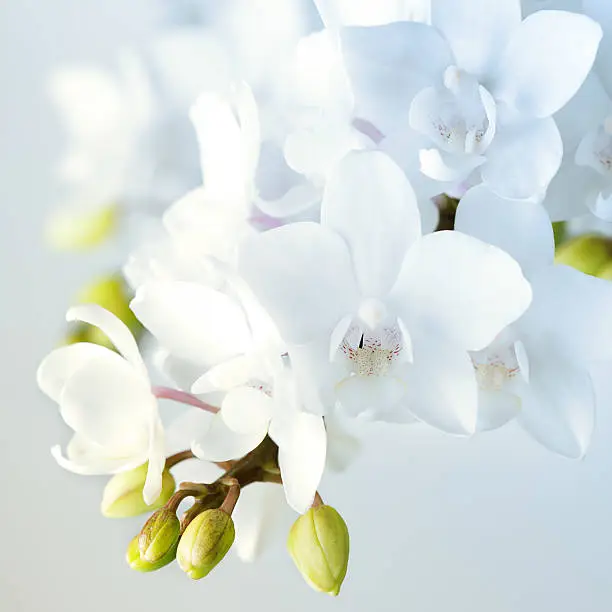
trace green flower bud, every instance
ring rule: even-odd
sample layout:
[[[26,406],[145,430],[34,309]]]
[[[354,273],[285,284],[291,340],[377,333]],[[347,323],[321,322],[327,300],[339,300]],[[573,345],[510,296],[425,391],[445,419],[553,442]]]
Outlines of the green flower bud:
[[[182,570],[193,579],[200,579],[209,574],[224,557],[234,542],[235,532],[233,521],[230,515],[220,509],[211,509],[203,512],[194,518],[186,528],[180,540],[176,555],[178,563]]]
[[[50,218],[45,229],[46,239],[53,248],[64,251],[81,251],[97,247],[117,232],[120,219],[120,210],[118,206],[113,204],[92,208],[84,207],[78,210],[72,207],[57,210]]]
[[[118,317],[130,330],[137,340],[142,333],[143,327],[129,307],[132,296],[122,278],[114,274],[100,277],[85,285],[76,297],[75,303],[82,304],[98,304]],[[71,327],[66,337],[66,343],[70,344],[78,342],[88,342],[101,345],[111,349],[115,348],[104,332],[97,327],[82,323],[77,323]]]
[[[612,282],[612,261],[606,264],[606,265],[599,269],[596,275],[598,277],[605,280],[611,280]]]
[[[332,506],[320,505],[312,508],[296,520],[290,531],[287,544],[289,552],[296,566],[308,584],[316,590],[337,596],[347,571],[349,555],[349,534],[347,526],[339,513]]]
[[[131,569],[142,572],[149,572],[158,570],[172,562],[176,557],[177,542],[162,558],[153,563],[143,559],[140,554],[139,543],[139,536],[135,536],[128,546],[126,553],[126,560]]]
[[[137,468],[129,471],[118,473],[109,480],[104,490],[101,505],[101,513],[108,518],[125,518],[142,514],[156,510],[164,505],[174,493],[176,484],[174,478],[168,470],[164,471],[162,477],[162,489],[159,497],[152,505],[145,504],[143,497],[143,490],[147,474],[148,462]]]
[[[154,564],[166,556],[169,551],[176,549],[180,535],[180,522],[175,513],[167,508],[162,508],[153,514],[147,521],[140,532],[138,540],[141,559]]]
[[[556,263],[570,266],[586,274],[595,276],[605,266],[612,261],[612,241],[606,237],[594,234],[577,237],[563,244],[556,252],[555,261]]]

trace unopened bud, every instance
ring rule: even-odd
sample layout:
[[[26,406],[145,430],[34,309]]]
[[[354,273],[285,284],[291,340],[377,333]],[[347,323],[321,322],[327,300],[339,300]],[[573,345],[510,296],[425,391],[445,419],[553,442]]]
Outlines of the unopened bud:
[[[221,509],[211,509],[203,512],[194,518],[189,524],[181,537],[176,554],[177,561],[182,570],[193,579],[199,579],[208,575],[224,557],[234,542],[235,532],[233,521],[230,515]]]
[[[162,508],[156,512],[147,520],[140,533],[138,538],[140,558],[151,563],[156,563],[167,555],[169,551],[176,549],[180,536],[180,522],[175,513],[167,508]]]
[[[287,544],[289,552],[296,566],[306,581],[316,590],[337,596],[347,571],[349,555],[349,535],[347,525],[337,511],[330,506],[320,505],[312,508],[296,520],[290,531]]]
[[[590,234],[577,237],[563,244],[556,252],[555,261],[556,263],[570,266],[586,274],[595,276],[604,267],[612,261],[612,241],[606,237],[594,234]]]
[[[152,563],[142,558],[140,554],[139,543],[139,536],[135,536],[128,546],[126,553],[126,560],[131,569],[142,572],[149,572],[158,570],[172,562],[176,556],[176,552],[177,544],[175,543],[174,547],[167,552],[165,556]]]
[[[98,304],[118,317],[130,330],[136,339],[142,334],[143,327],[129,307],[132,296],[122,278],[114,274],[100,277],[86,284],[76,297],[75,303],[82,304]],[[77,342],[88,342],[114,349],[114,345],[102,330],[97,327],[84,323],[76,323],[71,326],[66,338],[66,343],[71,344]]]
[[[146,513],[161,507],[167,502],[174,492],[176,484],[174,478],[168,470],[164,471],[162,477],[162,489],[159,497],[153,504],[148,505],[144,502],[143,493],[148,467],[146,463],[130,471],[118,473],[109,480],[104,490],[101,505],[101,511],[104,516],[110,518],[125,518]]]
[[[117,205],[107,205],[94,208],[80,207],[82,208],[71,207],[61,208],[55,211],[49,219],[45,230],[47,242],[55,249],[65,251],[73,250],[80,251],[97,247],[115,233],[119,225],[120,211]]]
[[[601,269],[599,269],[596,275],[598,277],[602,279],[612,281],[612,261],[603,266]]]

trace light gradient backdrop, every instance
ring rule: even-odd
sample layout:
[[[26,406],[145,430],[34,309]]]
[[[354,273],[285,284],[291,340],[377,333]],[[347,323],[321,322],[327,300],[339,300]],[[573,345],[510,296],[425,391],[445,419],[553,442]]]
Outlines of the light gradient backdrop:
[[[243,565],[232,555],[206,580],[193,583],[174,566],[152,575],[131,573],[123,561],[125,545],[138,528],[139,521],[116,522],[103,519],[97,511],[104,479],[86,479],[61,471],[49,455],[50,446],[69,437],[53,406],[36,388],[34,374],[39,359],[57,342],[71,294],[96,271],[109,270],[118,258],[111,248],[81,259],[47,252],[41,241],[44,212],[56,196],[49,172],[63,145],[62,130],[44,95],[47,71],[67,60],[105,61],[118,43],[145,38],[151,21],[141,17],[145,0],[3,0],[0,7],[0,320],[1,379],[0,466],[0,611],[5,612],[105,612],[199,610],[294,610],[456,612],[610,612],[612,606],[612,397],[603,398],[597,433],[589,456],[577,464],[549,455],[512,427],[474,440],[450,439],[424,429],[402,430],[375,429],[368,451],[347,475],[327,479],[322,486],[324,497],[344,514],[352,534],[352,556],[347,581],[338,601],[309,591],[295,571],[280,540],[256,565]]]

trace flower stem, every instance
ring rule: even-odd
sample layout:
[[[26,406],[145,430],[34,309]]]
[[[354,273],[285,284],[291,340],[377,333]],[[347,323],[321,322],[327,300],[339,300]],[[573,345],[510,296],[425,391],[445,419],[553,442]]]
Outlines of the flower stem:
[[[195,456],[191,450],[185,450],[180,452],[179,452],[167,457],[165,465],[165,469],[170,469],[179,463],[189,459],[195,458]]]
[[[161,399],[167,399],[188,405],[216,414],[220,409],[214,406],[208,404],[200,400],[192,394],[171,388],[160,386],[156,386],[151,389],[156,398]]]

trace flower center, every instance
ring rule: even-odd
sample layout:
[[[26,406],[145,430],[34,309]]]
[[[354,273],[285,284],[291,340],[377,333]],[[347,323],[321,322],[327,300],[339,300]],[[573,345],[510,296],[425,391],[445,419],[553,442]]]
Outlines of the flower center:
[[[401,331],[395,327],[383,327],[372,331],[353,324],[347,332],[341,344],[340,349],[346,358],[348,367],[351,372],[359,376],[383,376],[389,373],[394,361],[398,358],[402,350]]]
[[[475,371],[478,385],[481,390],[490,391],[501,391],[505,385],[517,376],[521,371],[521,369],[515,348],[513,345],[507,347],[490,351],[486,350],[470,354]]]
[[[495,102],[487,90],[478,83],[477,79],[453,66],[449,66],[444,75],[444,87],[425,89],[416,96],[411,107],[410,125],[416,130],[430,137],[435,144],[442,150],[452,154],[481,154],[489,145],[493,137],[495,128]]]
[[[576,153],[576,163],[581,166],[590,167],[601,175],[608,177],[612,177],[612,116],[608,116],[605,120],[597,129],[587,134],[581,142]]]

